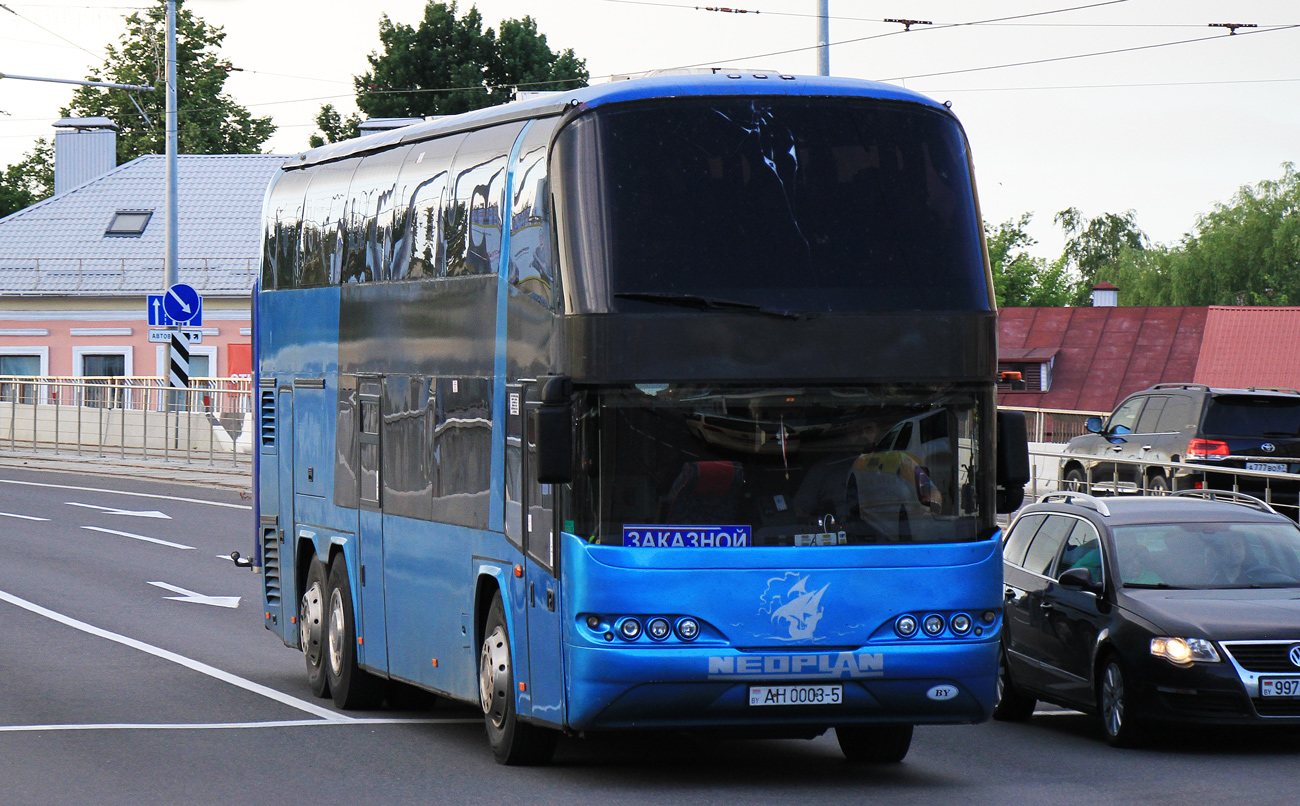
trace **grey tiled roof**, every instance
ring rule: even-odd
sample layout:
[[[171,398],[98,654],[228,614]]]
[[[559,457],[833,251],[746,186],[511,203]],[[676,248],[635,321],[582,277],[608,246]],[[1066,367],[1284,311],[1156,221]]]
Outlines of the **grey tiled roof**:
[[[0,219],[0,295],[139,295],[158,292],[162,287],[165,244],[165,157],[147,154],[80,186]],[[275,155],[179,155],[178,160],[179,216],[178,226],[179,278],[209,296],[245,296],[252,287],[260,258],[261,214],[266,186],[286,157]],[[118,210],[152,210],[154,214],[139,237],[104,235]]]

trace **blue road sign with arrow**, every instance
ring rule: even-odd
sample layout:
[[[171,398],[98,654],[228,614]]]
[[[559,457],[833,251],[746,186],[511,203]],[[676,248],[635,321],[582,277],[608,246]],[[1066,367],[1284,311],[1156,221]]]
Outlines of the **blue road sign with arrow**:
[[[149,324],[154,326],[183,325],[202,326],[202,301],[198,292],[192,287],[186,284],[175,284],[168,288],[167,292],[161,296],[162,310],[160,316],[155,301],[158,295],[149,295]],[[172,321],[168,322],[162,321],[163,317]]]

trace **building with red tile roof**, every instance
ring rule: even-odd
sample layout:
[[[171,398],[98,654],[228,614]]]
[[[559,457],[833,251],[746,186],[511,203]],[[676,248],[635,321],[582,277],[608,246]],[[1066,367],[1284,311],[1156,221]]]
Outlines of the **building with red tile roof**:
[[[1300,388],[1300,307],[1246,307],[1212,306],[1208,310],[1201,351],[1193,378],[1195,382],[1214,387],[1265,387]]]

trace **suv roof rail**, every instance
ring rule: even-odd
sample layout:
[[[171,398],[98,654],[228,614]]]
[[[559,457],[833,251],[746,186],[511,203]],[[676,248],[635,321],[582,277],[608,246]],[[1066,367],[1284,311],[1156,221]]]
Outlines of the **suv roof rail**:
[[[1246,391],[1253,392],[1271,392],[1286,393],[1300,395],[1300,390],[1290,388],[1276,387],[1253,387],[1246,387]]]
[[[1068,504],[1078,504],[1095,510],[1104,517],[1109,517],[1111,513],[1105,503],[1096,497],[1084,493],[1073,491],[1056,491],[1042,495],[1035,503],[1049,503],[1055,501],[1061,501]]]
[[[1197,498],[1210,501],[1223,501],[1249,507],[1273,514],[1278,514],[1273,507],[1259,498],[1238,492],[1208,489],[1190,489],[1170,493],[1170,497],[1180,497]]]
[[[1193,390],[1210,391],[1207,385],[1191,383],[1158,383],[1151,387],[1153,389],[1180,389]]]

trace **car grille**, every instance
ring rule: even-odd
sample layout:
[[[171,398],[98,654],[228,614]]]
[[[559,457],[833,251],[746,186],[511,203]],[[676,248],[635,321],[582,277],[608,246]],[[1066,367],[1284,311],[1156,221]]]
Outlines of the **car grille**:
[[[1289,641],[1278,643],[1225,643],[1224,647],[1242,668],[1252,672],[1293,673],[1300,673],[1300,668],[1290,662],[1289,655],[1290,649],[1296,642]]]
[[[1262,717],[1300,717],[1300,700],[1269,699],[1255,698],[1252,701],[1257,712]]]
[[[1193,694],[1187,693],[1160,692],[1159,696],[1169,710],[1188,712],[1215,714],[1239,714],[1248,713],[1244,698],[1240,695],[1229,692],[1200,692]]]

